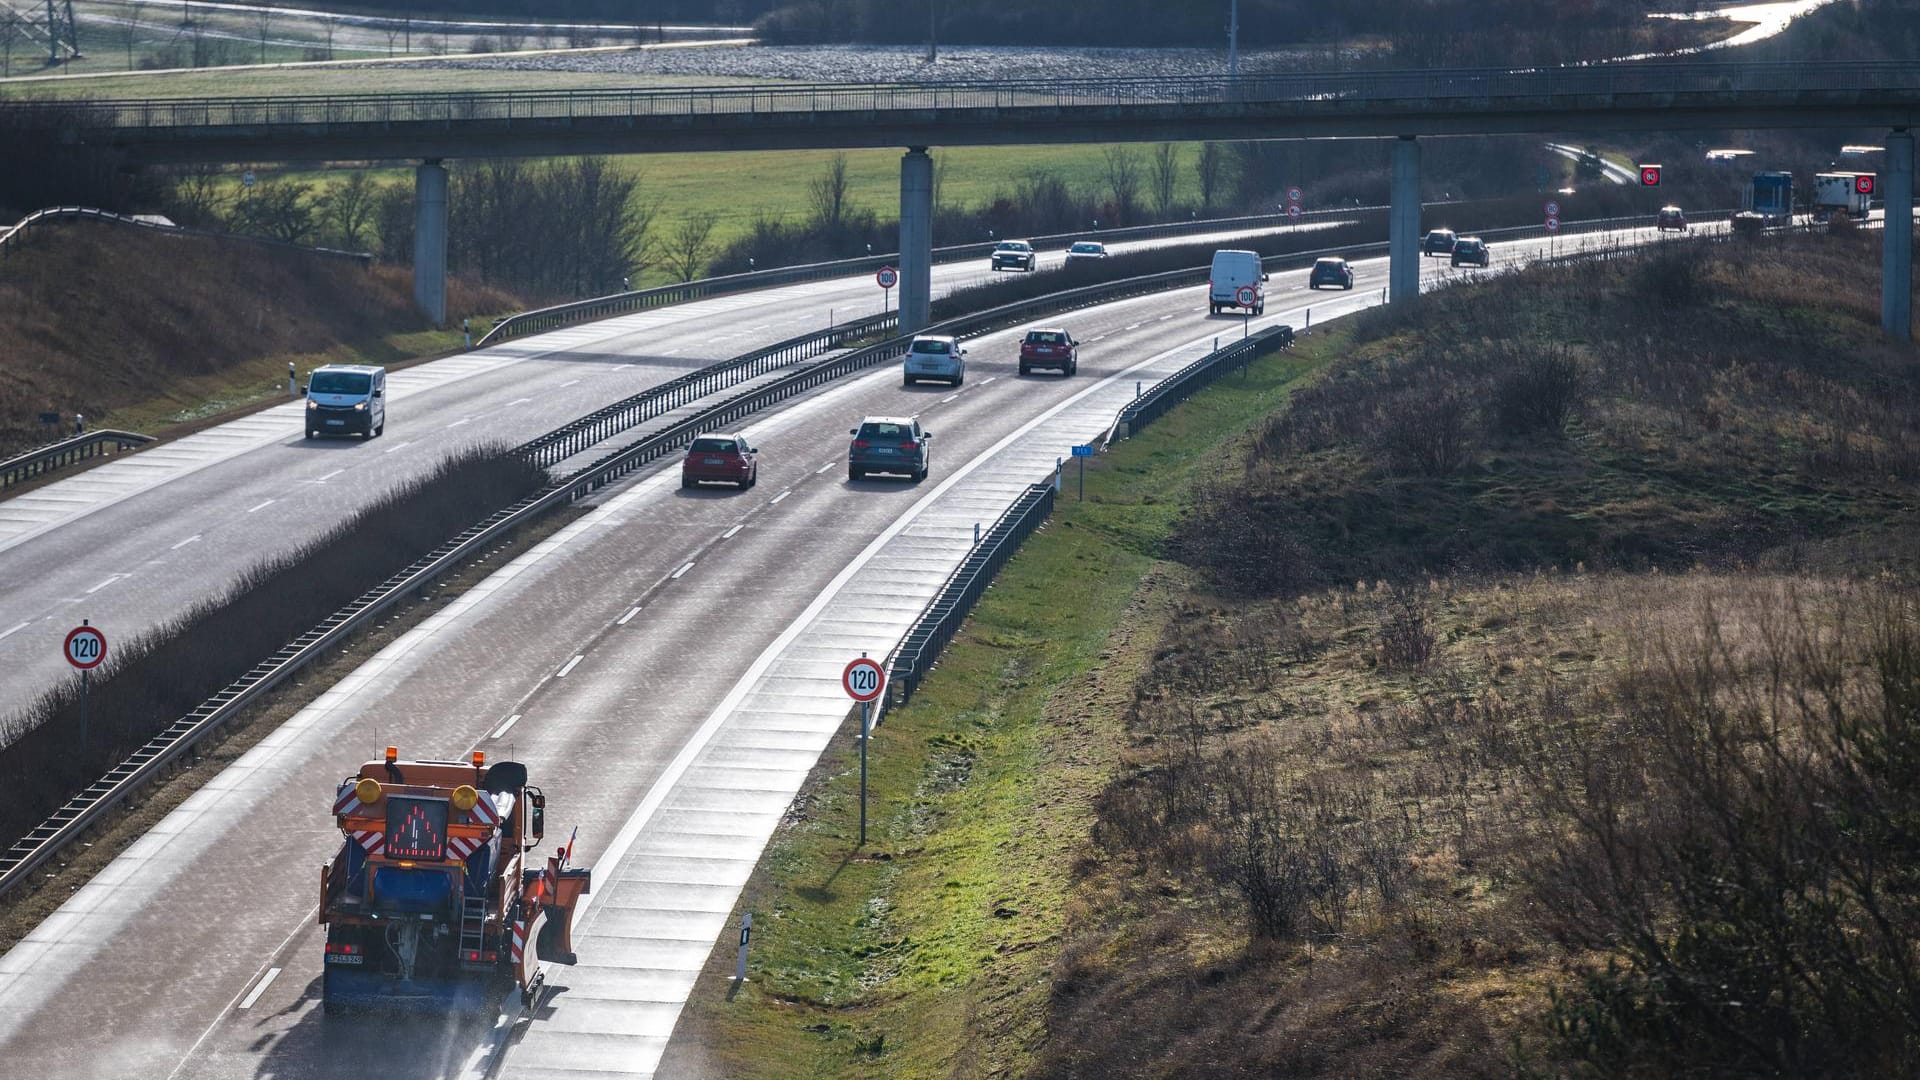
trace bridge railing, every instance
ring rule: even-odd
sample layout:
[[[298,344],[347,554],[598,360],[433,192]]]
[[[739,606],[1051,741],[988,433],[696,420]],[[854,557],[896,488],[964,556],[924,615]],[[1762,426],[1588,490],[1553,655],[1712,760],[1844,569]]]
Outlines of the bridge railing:
[[[269,238],[197,228],[114,213],[96,208],[62,206],[42,209],[28,214],[14,225],[0,232],[0,256],[6,256],[13,247],[25,243],[34,227],[62,220],[87,220],[128,227],[153,230],[169,235],[190,235],[298,251],[325,256],[354,259],[368,266],[374,257],[369,253],[298,244]]]
[[[927,83],[849,83],[696,86],[661,88],[500,91],[9,103],[8,109],[26,117],[43,110],[51,119],[99,127],[130,128],[484,122],[497,125],[586,119],[812,112],[1051,108],[1167,103],[1295,103],[1325,105],[1330,111],[1375,102],[1462,102],[1630,94],[1738,94],[1920,89],[1920,66],[1907,61],[1802,63],[1697,61],[1522,69],[1482,68],[1039,80],[993,79]]]

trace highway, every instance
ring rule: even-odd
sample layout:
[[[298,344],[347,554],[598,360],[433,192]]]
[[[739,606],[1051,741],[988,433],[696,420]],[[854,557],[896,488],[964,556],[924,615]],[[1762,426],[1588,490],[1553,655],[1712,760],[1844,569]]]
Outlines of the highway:
[[[394,372],[389,378],[390,420],[380,439],[303,439],[301,402],[292,402],[134,454],[0,502],[0,703],[1,714],[72,676],[58,651],[65,632],[83,617],[106,629],[111,643],[127,641],[225,590],[249,568],[319,537],[344,517],[469,447],[488,442],[518,444],[615,401],[708,363],[881,310],[880,289],[866,275],[764,290],[658,309],[507,342]],[[984,259],[934,267],[935,295],[994,278]],[[1247,232],[1114,243],[1117,252],[1175,243],[1229,242]],[[1043,252],[1042,270],[1060,266],[1061,251]]]
[[[679,490],[672,461],[600,494],[590,512],[370,659],[183,804],[0,961],[0,1059],[23,1076],[328,1077],[374,1071],[395,1076],[647,1076],[754,860],[846,708],[836,675],[855,650],[883,656],[969,546],[972,522],[986,523],[1072,444],[1103,431],[1138,379],[1152,383],[1243,327],[1238,316],[1209,317],[1199,288],[1089,308],[1060,319],[1084,341],[1078,377],[1015,374],[1015,329],[973,340],[965,388],[905,387],[890,364],[763,414],[744,429],[762,452],[760,485],[749,492]],[[522,1032],[494,1023],[321,1016],[317,1001],[321,934],[312,921],[318,867],[340,843],[328,809],[337,780],[389,743],[411,757],[456,758],[472,747],[526,763],[549,797],[549,838],[579,826],[579,862],[595,866],[595,893],[575,939],[583,965],[552,970],[555,993]],[[936,438],[929,481],[846,480],[846,427],[870,413],[915,413]],[[1304,270],[1274,276],[1265,324],[1323,322],[1378,301],[1387,265],[1361,260],[1353,292],[1308,293]],[[1545,249],[1545,240],[1497,245],[1502,263]],[[1429,279],[1472,274],[1426,259]]]

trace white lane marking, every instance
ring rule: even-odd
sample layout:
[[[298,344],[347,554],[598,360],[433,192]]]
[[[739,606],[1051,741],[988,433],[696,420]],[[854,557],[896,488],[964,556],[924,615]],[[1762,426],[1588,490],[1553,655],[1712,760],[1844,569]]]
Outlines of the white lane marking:
[[[634,606],[616,621],[615,625],[623,626],[636,616],[641,609],[639,606]]]
[[[403,441],[382,452],[388,454],[397,452],[414,444],[410,441]]]
[[[506,407],[511,407],[517,405],[531,402],[533,399],[526,397],[522,397],[509,402]]]
[[[1168,313],[1159,317],[1158,321],[1166,321],[1175,317],[1175,313]]]
[[[669,575],[670,579],[677,579],[689,571],[695,565],[693,561],[689,561]]]
[[[577,384],[583,380],[575,379],[561,384],[561,388],[567,388]]]
[[[267,507],[275,502],[275,499],[270,498],[248,509],[246,513],[251,514]]]
[[[729,539],[741,531],[743,525],[737,524],[722,534],[722,539]]]
[[[319,477],[313,482],[319,483],[323,483],[345,472],[345,468],[340,468]]]
[[[769,505],[777,504],[792,494],[792,490],[789,489],[782,492],[771,500]]]
[[[171,545],[170,550],[178,550],[183,547],[201,540],[203,534],[196,534]]]
[[[445,429],[450,430],[471,422],[475,418],[468,416],[447,425]]]
[[[89,595],[132,575],[116,573],[85,591],[85,595]]]
[[[940,404],[949,403],[959,397],[960,393],[956,393],[941,399]]]
[[[610,369],[612,371],[618,371],[633,366],[631,363],[623,363],[618,365],[617,365]]]
[[[6,630],[0,633],[0,640],[30,625],[30,622],[21,622]]]
[[[1104,339],[1109,335],[1102,334],[1089,339],[1088,340],[1092,342],[1096,342]]]
[[[998,376],[990,376],[981,381],[980,385],[985,385],[996,380]]]
[[[1123,327],[1124,331],[1131,331],[1136,329],[1142,324],[1136,323]]]
[[[815,475],[823,474],[837,467],[839,461],[830,461],[818,469],[817,468]]]
[[[516,713],[509,716],[501,726],[492,733],[491,738],[496,739],[501,737],[521,718],[522,714]]]
[[[563,678],[577,666],[584,658],[583,654],[575,656],[570,660],[560,669],[555,674],[554,678]]]
[[[236,1007],[240,1010],[247,1010],[252,1007],[276,978],[282,969],[278,967],[268,968],[265,975],[257,982],[252,990]]]

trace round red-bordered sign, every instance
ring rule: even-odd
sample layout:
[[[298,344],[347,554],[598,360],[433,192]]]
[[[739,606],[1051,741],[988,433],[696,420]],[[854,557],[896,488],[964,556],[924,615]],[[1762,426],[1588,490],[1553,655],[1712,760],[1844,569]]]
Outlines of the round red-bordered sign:
[[[63,653],[68,662],[74,667],[81,670],[90,670],[100,665],[106,656],[106,645],[104,634],[97,628],[84,625],[72,629],[66,637],[63,647]]]
[[[1560,226],[1560,220],[1556,217],[1548,217],[1545,222],[1545,228],[1550,232],[1557,231]]]
[[[878,270],[876,274],[876,281],[882,288],[890,290],[898,284],[898,272],[894,267],[886,266]]]
[[[1254,306],[1257,299],[1257,293],[1252,285],[1243,285],[1236,290],[1236,301],[1241,306],[1250,308]]]
[[[1287,216],[1291,219],[1298,220],[1302,215],[1302,210],[1300,206],[1296,204],[1290,204],[1287,209]]]
[[[1560,212],[1560,205],[1554,201],[1548,201],[1544,208],[1546,216],[1553,217],[1557,217]]]
[[[1290,203],[1300,203],[1303,199],[1303,191],[1297,187],[1290,187],[1287,192],[1287,197]]]
[[[1856,176],[1854,180],[1854,187],[1856,192],[1862,194],[1874,194],[1875,176],[1870,174],[1862,174]]]
[[[884,691],[886,679],[884,671],[878,662],[862,656],[850,662],[843,671],[842,684],[848,695],[856,701],[864,703],[878,699]]]

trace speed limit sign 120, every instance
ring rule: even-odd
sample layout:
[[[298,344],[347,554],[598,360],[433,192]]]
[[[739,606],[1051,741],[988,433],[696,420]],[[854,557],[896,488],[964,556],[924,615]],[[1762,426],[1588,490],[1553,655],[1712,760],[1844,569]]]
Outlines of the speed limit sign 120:
[[[872,702],[880,697],[885,685],[885,674],[879,663],[866,657],[860,657],[850,662],[843,671],[843,687],[851,698],[860,703]]]
[[[99,629],[84,624],[71,630],[65,639],[63,651],[68,662],[74,667],[83,671],[90,670],[100,665],[105,658],[106,646],[104,635]]]

